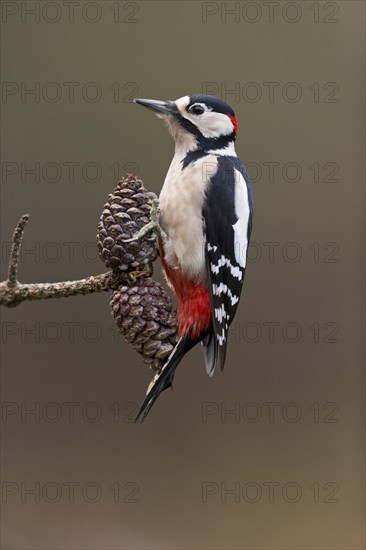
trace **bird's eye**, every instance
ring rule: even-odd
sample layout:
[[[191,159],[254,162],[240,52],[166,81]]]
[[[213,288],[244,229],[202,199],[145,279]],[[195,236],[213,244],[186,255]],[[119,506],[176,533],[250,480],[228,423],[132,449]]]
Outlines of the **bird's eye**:
[[[193,105],[189,108],[189,112],[192,114],[196,115],[200,115],[204,113],[205,110],[204,109],[202,106],[197,104],[198,105]]]

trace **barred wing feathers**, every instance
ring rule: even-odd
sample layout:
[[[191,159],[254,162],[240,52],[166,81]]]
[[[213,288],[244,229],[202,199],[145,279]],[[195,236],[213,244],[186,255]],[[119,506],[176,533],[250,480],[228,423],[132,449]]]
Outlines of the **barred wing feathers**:
[[[213,324],[213,339],[210,345],[219,353],[214,353],[215,359],[214,363],[211,367],[209,374],[213,373],[217,358],[223,371],[225,361],[228,330],[234,318],[238,306],[245,274],[248,247],[252,228],[253,203],[252,192],[252,186],[244,166],[237,157],[221,156],[218,160],[218,168],[208,185],[206,198],[203,209],[203,213],[205,232],[205,254],[207,282],[209,286]]]

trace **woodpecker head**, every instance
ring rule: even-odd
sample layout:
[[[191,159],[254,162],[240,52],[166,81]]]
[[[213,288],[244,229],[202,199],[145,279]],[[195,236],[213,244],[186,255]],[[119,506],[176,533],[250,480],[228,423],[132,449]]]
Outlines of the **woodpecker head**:
[[[184,96],[174,101],[162,101],[146,99],[135,99],[134,101],[156,112],[158,116],[166,121],[176,143],[184,143],[189,141],[194,145],[188,148],[213,149],[222,148],[235,141],[236,136],[238,132],[238,127],[234,111],[227,103],[213,96],[201,94],[195,94],[190,96]]]

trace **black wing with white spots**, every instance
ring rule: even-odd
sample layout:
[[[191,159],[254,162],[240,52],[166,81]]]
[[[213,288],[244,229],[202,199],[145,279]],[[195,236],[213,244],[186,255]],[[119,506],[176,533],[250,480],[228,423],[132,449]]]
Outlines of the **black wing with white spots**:
[[[233,320],[238,306],[244,279],[247,253],[252,227],[253,208],[252,187],[244,166],[237,157],[221,156],[218,160],[217,171],[208,184],[206,198],[203,209],[203,214],[206,240],[205,247],[206,274],[210,292],[211,305],[213,324],[213,333],[209,342],[205,343],[206,349],[206,358],[209,353],[214,358],[208,366],[209,375],[213,373],[218,358],[222,371],[224,367],[228,332],[229,327]]]

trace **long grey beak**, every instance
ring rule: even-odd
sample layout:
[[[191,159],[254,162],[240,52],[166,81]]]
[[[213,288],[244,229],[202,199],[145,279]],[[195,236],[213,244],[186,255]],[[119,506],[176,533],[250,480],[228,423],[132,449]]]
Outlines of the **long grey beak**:
[[[156,112],[160,112],[166,114],[171,114],[174,108],[174,102],[172,101],[163,101],[147,99],[143,99],[135,98],[134,102]]]

